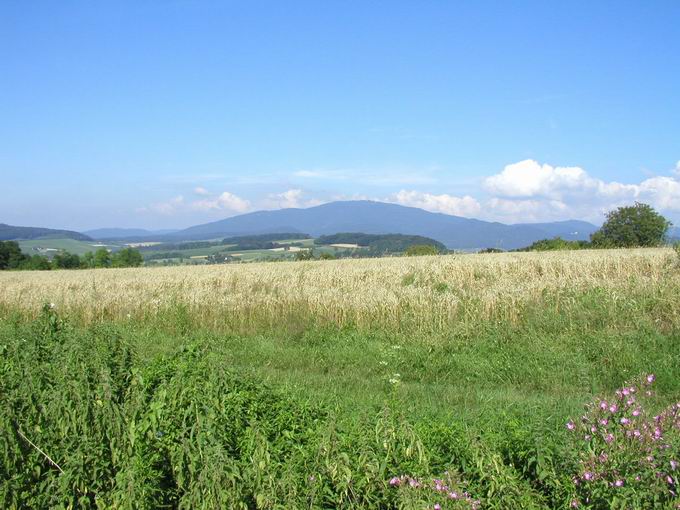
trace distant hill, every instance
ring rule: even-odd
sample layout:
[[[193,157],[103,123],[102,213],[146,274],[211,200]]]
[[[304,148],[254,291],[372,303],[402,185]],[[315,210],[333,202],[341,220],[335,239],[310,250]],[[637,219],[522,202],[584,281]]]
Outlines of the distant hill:
[[[45,239],[64,238],[82,241],[92,241],[92,238],[84,234],[75,231],[63,230],[35,227],[29,227],[13,226],[0,223],[0,240],[24,240]]]
[[[177,232],[177,230],[170,229],[162,230],[149,230],[134,228],[98,228],[100,229],[89,230],[82,233],[94,239],[100,240],[109,239],[119,239],[142,238],[161,236]]]
[[[189,240],[212,239],[238,235],[285,232],[296,232],[307,233],[315,237],[342,232],[361,232],[369,234],[383,234],[394,233],[425,236],[437,240],[449,248],[473,250],[487,247],[509,249],[524,247],[538,240],[562,235],[574,240],[586,240],[596,227],[588,223],[573,221],[549,223],[509,225],[429,212],[421,209],[386,203],[369,201],[339,201],[305,209],[294,208],[269,211],[258,211],[192,227],[164,236],[168,240]]]

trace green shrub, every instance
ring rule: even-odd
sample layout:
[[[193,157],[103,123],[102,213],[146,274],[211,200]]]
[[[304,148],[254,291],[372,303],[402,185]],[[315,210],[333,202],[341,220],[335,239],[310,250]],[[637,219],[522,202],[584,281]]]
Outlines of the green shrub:
[[[439,250],[436,246],[430,245],[414,245],[407,248],[405,252],[405,256],[414,256],[433,255],[437,255],[441,252]]]

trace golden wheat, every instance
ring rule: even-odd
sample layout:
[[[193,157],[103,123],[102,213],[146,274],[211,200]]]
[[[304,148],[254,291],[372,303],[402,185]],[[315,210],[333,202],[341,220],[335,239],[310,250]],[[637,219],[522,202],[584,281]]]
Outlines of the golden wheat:
[[[554,311],[568,311],[578,297],[590,292],[600,292],[598,299],[615,305],[639,295],[658,295],[659,319],[679,325],[680,295],[680,272],[673,267],[673,251],[666,249],[637,249],[530,253],[480,254],[304,262],[260,263],[232,265],[195,266],[38,272],[3,272],[0,276],[0,307],[35,314],[44,303],[54,303],[56,308],[85,322],[101,320],[158,317],[178,309],[186,311],[193,321],[204,326],[227,326],[241,328],[264,323],[273,326],[286,322],[316,322],[360,327],[439,329],[491,319],[518,321],[533,307],[548,307]]]

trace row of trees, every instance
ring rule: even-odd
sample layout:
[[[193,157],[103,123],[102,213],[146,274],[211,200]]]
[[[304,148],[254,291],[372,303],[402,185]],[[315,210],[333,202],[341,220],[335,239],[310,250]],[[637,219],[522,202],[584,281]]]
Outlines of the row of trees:
[[[94,252],[88,252],[81,256],[64,251],[57,252],[51,260],[42,255],[27,255],[22,252],[19,245],[16,241],[0,241],[0,270],[14,269],[27,270],[72,269],[114,267],[137,267],[143,264],[143,258],[138,250],[131,248],[124,248],[114,253],[110,253],[107,249],[101,248]]]

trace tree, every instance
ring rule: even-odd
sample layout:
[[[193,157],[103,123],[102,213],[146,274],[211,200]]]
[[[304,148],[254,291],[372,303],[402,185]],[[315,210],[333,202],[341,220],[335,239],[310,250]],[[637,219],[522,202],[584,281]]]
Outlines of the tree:
[[[410,256],[433,255],[437,255],[440,253],[438,247],[431,245],[413,245],[406,249],[405,255]]]
[[[314,260],[313,250],[301,250],[295,253],[294,260],[297,261],[303,261]]]
[[[649,205],[636,202],[634,206],[621,207],[607,214],[607,219],[600,229],[591,236],[591,240],[594,246],[599,247],[641,247],[658,246],[665,241],[667,231],[671,227],[671,222],[657,212]]]
[[[143,258],[139,250],[128,247],[129,248],[124,248],[113,254],[111,261],[113,267],[136,267],[141,266],[143,262]]]
[[[89,251],[83,255],[81,260],[82,266],[82,267],[87,268],[94,268],[95,266],[94,256],[93,252]]]
[[[19,267],[20,269],[31,270],[50,270],[52,266],[51,266],[50,262],[47,257],[41,255],[37,255],[27,256],[26,258]]]
[[[0,241],[0,270],[5,269],[17,269],[28,257],[22,253],[19,244],[15,241]]]
[[[58,253],[53,257],[52,262],[53,267],[63,269],[76,269],[80,267],[81,263],[80,257],[76,254],[72,254],[65,251],[63,251]]]
[[[111,264],[111,257],[108,250],[105,248],[99,248],[94,254],[94,267],[100,268],[103,267],[109,267]]]

